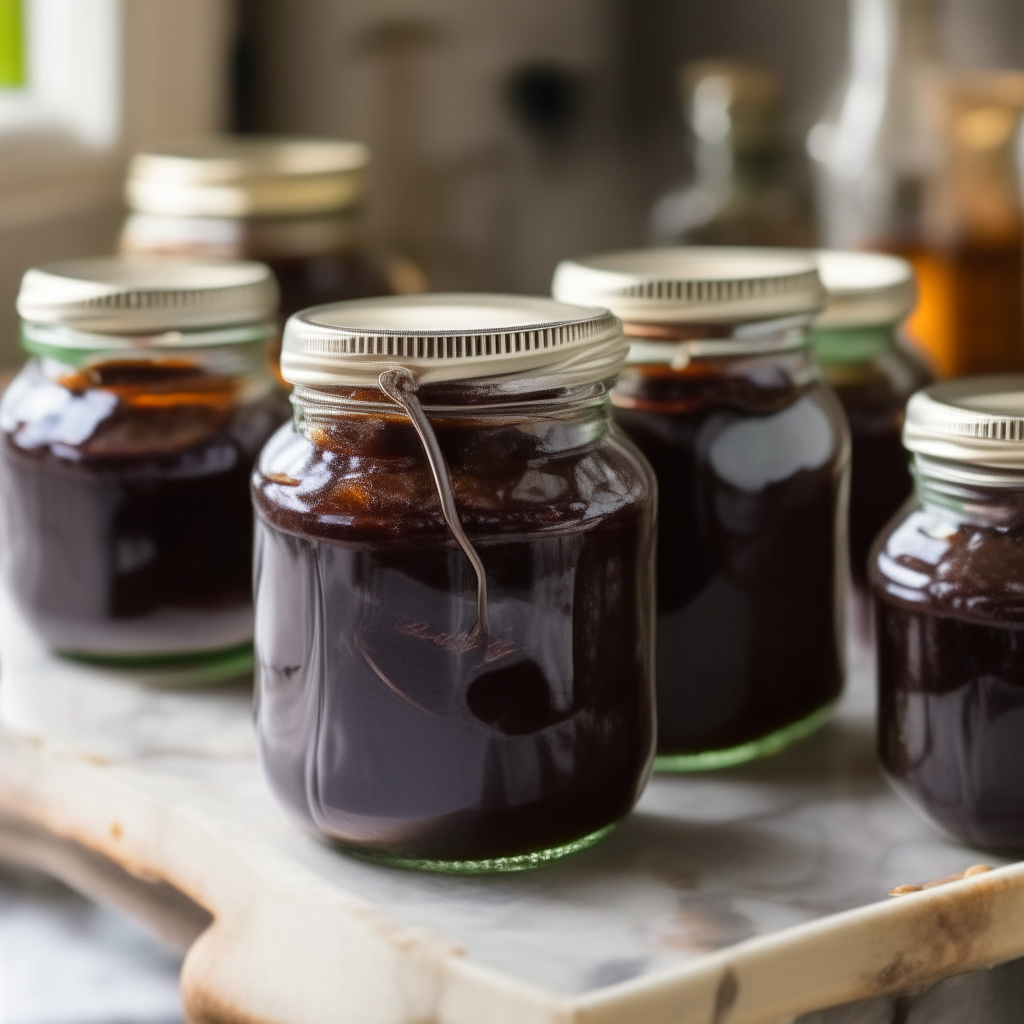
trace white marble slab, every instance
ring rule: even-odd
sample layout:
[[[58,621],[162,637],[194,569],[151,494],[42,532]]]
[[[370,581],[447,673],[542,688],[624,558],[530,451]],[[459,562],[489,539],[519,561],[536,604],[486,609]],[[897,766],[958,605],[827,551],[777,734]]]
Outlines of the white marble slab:
[[[0,807],[92,848],[146,878],[168,881],[211,912],[215,920],[186,957],[182,981],[186,1008],[196,1020],[295,1022],[487,1024],[658,1022],[763,1023],[1024,955],[1024,868],[1017,865],[892,901],[884,895],[895,885],[945,877],[987,858],[943,837],[890,793],[874,762],[869,678],[863,665],[833,724],[798,748],[757,764],[701,776],[655,778],[635,813],[605,843],[567,860],[530,873],[492,877],[430,876],[386,868],[343,855],[298,830],[273,804],[261,778],[252,748],[248,693],[241,689],[185,692],[149,687],[52,659],[33,642],[8,606],[0,602]]]
[[[183,1024],[177,981],[181,958],[158,944],[131,923],[100,908],[55,881],[32,872],[0,868],[0,1024],[112,1024],[119,1021],[134,1024]]]

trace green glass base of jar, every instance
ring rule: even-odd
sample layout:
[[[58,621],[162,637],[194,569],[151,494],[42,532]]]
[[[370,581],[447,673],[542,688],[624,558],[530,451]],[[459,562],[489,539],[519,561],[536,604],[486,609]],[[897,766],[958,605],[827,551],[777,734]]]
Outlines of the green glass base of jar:
[[[654,767],[655,772],[697,772],[717,770],[735,766],[759,758],[779,753],[791,745],[809,736],[823,726],[831,717],[835,707],[835,703],[829,703],[802,719],[757,739],[723,750],[681,754],[661,754],[656,757]]]
[[[252,674],[254,665],[253,647],[250,641],[233,647],[197,653],[144,655],[131,656],[57,651],[62,658],[131,675],[133,681],[159,686],[196,686],[216,684],[238,679]]]
[[[612,832],[618,826],[615,822],[578,839],[553,847],[513,856],[461,861],[413,858],[378,853],[339,844],[340,849],[364,859],[393,867],[435,873],[464,875],[473,874],[493,874],[517,872],[534,869],[594,846]]]

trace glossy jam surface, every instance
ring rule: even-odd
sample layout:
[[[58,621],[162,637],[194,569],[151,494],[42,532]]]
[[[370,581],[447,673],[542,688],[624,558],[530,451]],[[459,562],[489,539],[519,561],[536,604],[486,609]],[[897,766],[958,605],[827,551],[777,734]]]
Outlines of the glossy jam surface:
[[[616,419],[651,462],[659,482],[657,685],[658,689],[658,755],[699,755],[736,750],[802,721],[837,698],[842,686],[838,597],[844,586],[844,556],[837,546],[845,515],[844,478],[847,449],[842,411],[832,395],[809,376],[806,353],[727,360],[695,359],[683,371],[655,365],[628,366],[614,393]]]
[[[286,404],[267,382],[253,393],[237,378],[209,372],[188,358],[152,360],[106,360],[76,371],[68,367],[45,373],[35,359],[14,380],[0,404],[0,469],[6,542],[5,573],[19,605],[52,648],[65,653],[119,657],[163,657],[230,648],[251,639],[250,575],[252,534],[247,480],[260,447],[287,414]]]
[[[923,364],[896,346],[890,344],[867,360],[855,363],[831,363],[823,359],[824,376],[840,400],[846,413],[851,433],[851,479],[849,525],[850,566],[853,580],[861,589],[867,586],[868,556],[873,541],[911,493],[912,483],[907,454],[902,444],[901,435],[906,403],[914,392],[930,383],[931,378]]]
[[[410,422],[397,414],[346,415],[319,426],[283,427],[267,447],[253,478],[257,513],[256,648],[259,679],[258,733],[265,770],[281,800],[308,826],[354,849],[411,860],[483,863],[569,844],[614,823],[632,808],[649,771],[654,739],[651,650],[653,622],[651,478],[632,447],[608,422],[606,403],[568,415],[547,414],[506,423],[486,418],[431,418],[448,467],[461,524],[486,567],[489,629],[484,639],[477,634],[476,574],[444,522],[434,482]]]
[[[900,788],[942,826],[961,839],[986,848],[1024,850],[1024,482],[1019,493],[975,495],[975,511],[954,511],[934,505],[914,508],[880,538],[872,557],[871,583],[876,602],[879,679],[879,751],[885,769]]]

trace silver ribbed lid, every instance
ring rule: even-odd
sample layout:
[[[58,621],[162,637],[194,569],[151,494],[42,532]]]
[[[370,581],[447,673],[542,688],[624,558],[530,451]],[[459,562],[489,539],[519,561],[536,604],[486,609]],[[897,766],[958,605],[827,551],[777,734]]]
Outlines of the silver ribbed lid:
[[[367,146],[353,141],[265,136],[217,136],[171,143],[137,154],[131,162],[126,189],[127,204],[133,211],[158,215],[208,217],[280,216],[325,213],[350,207],[361,198],[370,154]]]
[[[606,306],[627,324],[693,324],[750,322],[813,313],[822,307],[825,297],[813,254],[796,250],[717,247],[671,247],[605,253],[561,262],[555,270],[552,295],[563,301]]]
[[[196,330],[268,320],[276,314],[278,291],[274,276],[266,265],[252,261],[134,257],[101,257],[63,261],[28,270],[23,277],[16,306],[22,319],[33,324],[61,325],[87,334],[148,335],[171,331]]]
[[[280,370],[287,381],[300,386],[375,386],[383,370],[397,365],[411,369],[422,382],[529,374],[533,376],[555,375],[562,386],[600,380],[616,373],[629,349],[618,319],[606,310],[560,303],[548,298],[474,293],[409,295],[357,300],[315,307],[293,315],[286,324]]]
[[[908,402],[904,431],[904,443],[908,450],[920,455],[997,469],[1024,469],[1024,373],[967,378],[938,383],[916,393]]]
[[[909,315],[916,301],[913,266],[903,258],[884,254],[822,250],[817,253],[819,273],[828,296],[826,307],[815,322],[814,327],[823,329],[868,327],[896,324]]]

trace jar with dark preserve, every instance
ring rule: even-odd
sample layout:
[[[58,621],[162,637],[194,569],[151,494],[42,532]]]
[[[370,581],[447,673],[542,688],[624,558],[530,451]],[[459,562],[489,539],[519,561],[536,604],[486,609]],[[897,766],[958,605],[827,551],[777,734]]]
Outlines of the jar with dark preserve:
[[[268,268],[256,262],[99,258],[56,263],[26,272],[18,298],[23,345],[31,356],[0,401],[0,500],[6,537],[4,556],[6,581],[21,612],[51,649],[63,654],[129,666],[148,666],[182,682],[231,677],[252,667],[251,516],[248,479],[260,448],[287,415],[287,403],[266,369],[266,345],[276,333],[276,285]]]
[[[850,428],[852,445],[849,538],[851,572],[862,607],[866,608],[867,562],[871,543],[913,490],[908,459],[901,440],[904,409],[912,394],[932,381],[925,363],[901,341],[899,327],[913,309],[915,298],[913,268],[907,260],[887,255],[833,251],[818,252],[819,272],[828,295],[828,305],[812,326],[811,340],[825,379],[842,402]]]
[[[883,766],[897,788],[948,832],[972,845],[1010,851],[1024,851],[1024,374],[971,378],[934,385],[915,395],[908,405],[904,439],[914,459],[916,498],[875,543],[871,559],[871,586],[875,600],[879,687],[878,745]]]
[[[845,530],[849,440],[842,408],[820,377],[805,331],[824,298],[813,255],[790,250],[707,248],[676,248],[610,253],[562,263],[555,272],[554,293],[561,300],[606,305],[621,318],[632,343],[628,363],[612,393],[615,418],[653,464],[659,487],[657,678],[658,710],[658,769],[684,771],[719,768],[777,751],[823,724],[842,689],[844,596],[847,585]]]
[[[360,212],[370,151],[360,143],[338,140],[250,136],[220,136],[168,145],[137,154],[131,162],[126,196],[131,212],[122,231],[121,248],[124,253],[257,259],[270,265],[279,281],[281,320],[301,309],[328,302],[423,288],[413,267],[400,263],[386,264],[370,255],[361,235]]]
[[[654,487],[651,470],[610,418],[607,383],[620,368],[627,346],[619,323],[609,312],[520,296],[434,295],[349,302],[306,311],[290,319],[285,334],[282,364],[296,414],[266,445],[252,480],[257,526],[255,573],[258,738],[265,772],[282,803],[306,826],[354,852],[405,866],[452,872],[518,870],[573,852],[597,840],[631,809],[648,777],[654,750],[653,641]]]

